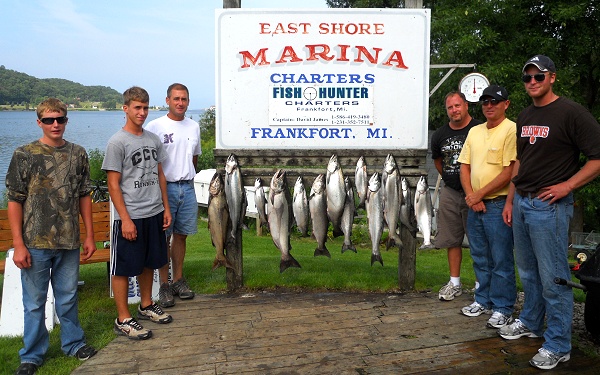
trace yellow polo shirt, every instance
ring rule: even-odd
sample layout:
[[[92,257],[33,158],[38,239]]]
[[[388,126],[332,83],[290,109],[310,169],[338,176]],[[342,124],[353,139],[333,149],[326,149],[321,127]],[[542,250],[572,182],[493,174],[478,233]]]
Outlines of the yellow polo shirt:
[[[469,164],[471,168],[471,182],[473,190],[477,191],[482,187],[491,182],[495,177],[501,173],[504,167],[509,166],[511,162],[516,160],[516,123],[508,119],[504,119],[499,125],[491,129],[486,128],[487,122],[473,127],[469,132],[459,157],[458,162],[465,164]],[[496,197],[508,194],[508,184],[503,188],[490,195],[484,197],[484,199],[492,199]]]

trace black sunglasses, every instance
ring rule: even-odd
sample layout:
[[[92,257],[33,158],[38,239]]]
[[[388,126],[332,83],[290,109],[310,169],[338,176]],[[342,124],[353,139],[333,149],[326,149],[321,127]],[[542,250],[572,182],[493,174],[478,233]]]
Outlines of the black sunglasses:
[[[503,101],[504,100],[490,99],[485,99],[481,101],[481,103],[483,106],[490,105],[494,106]]]
[[[525,83],[529,83],[533,77],[537,82],[541,82],[545,80],[546,75],[543,73],[539,73],[532,75],[526,74],[522,76],[522,81]]]
[[[48,125],[52,125],[54,122],[55,121],[59,124],[64,124],[68,121],[68,117],[64,116],[60,116],[62,117],[50,118],[41,118],[40,121],[45,124]]]

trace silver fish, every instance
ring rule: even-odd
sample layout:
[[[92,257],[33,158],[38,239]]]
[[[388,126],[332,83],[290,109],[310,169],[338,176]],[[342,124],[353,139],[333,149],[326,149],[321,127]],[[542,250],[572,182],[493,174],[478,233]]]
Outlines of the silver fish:
[[[369,182],[366,204],[367,217],[369,232],[372,244],[371,266],[376,261],[380,262],[383,267],[383,261],[379,249],[379,245],[383,231],[384,224],[383,201],[383,195],[379,175],[376,171],[370,179]]]
[[[355,185],[357,194],[359,198],[359,202],[357,208],[364,207],[368,190],[368,183],[367,166],[363,156],[361,156],[358,161],[356,166],[355,175]]]
[[[431,197],[428,185],[425,177],[421,175],[416,187],[414,204],[415,214],[417,225],[423,236],[424,241],[420,249],[434,248],[431,240],[433,209]]]
[[[229,215],[226,197],[224,191],[224,184],[223,179],[220,173],[215,173],[209,185],[208,216],[208,226],[212,243],[216,250],[216,256],[211,270],[213,270],[223,266],[234,269],[225,255],[225,250],[227,234],[230,224]]]
[[[299,176],[296,181],[294,188],[293,197],[293,213],[297,228],[301,232],[302,236],[307,236],[308,234],[309,214],[309,210],[305,187],[301,176]]]
[[[312,222],[312,231],[317,243],[317,247],[314,252],[314,256],[319,256],[319,255],[331,257],[329,252],[325,245],[327,238],[327,234],[329,223],[327,215],[327,207],[325,186],[323,174],[319,174],[315,179],[312,185],[309,195],[309,205],[310,215]]]
[[[416,227],[416,218],[415,218],[412,194],[410,187],[406,178],[402,177],[401,180],[402,199],[402,203],[400,207],[400,221],[415,237]]]
[[[345,177],[345,187],[347,195],[341,222],[341,228],[344,234],[344,241],[342,247],[342,253],[348,250],[354,251],[356,253],[356,249],[351,240],[353,223],[354,219],[355,212],[354,199],[354,193],[352,185],[349,177]]]
[[[327,208],[327,214],[333,226],[333,236],[337,237],[343,234],[341,230],[341,219],[344,209],[344,205],[346,197],[346,193],[344,183],[344,177],[340,164],[339,166],[337,155],[333,154],[331,157],[327,167],[326,182]]]
[[[393,246],[402,247],[402,242],[397,232],[397,228],[399,223],[400,209],[402,201],[400,175],[395,159],[391,154],[388,154],[385,161],[382,176],[382,183],[384,202],[384,218],[387,224],[389,233],[386,243],[386,250]]]
[[[256,178],[254,186],[255,186],[255,203],[259,216],[260,225],[267,225],[268,223],[266,212],[266,202],[267,202],[261,178]]]
[[[291,248],[290,237],[290,231],[293,223],[292,202],[291,196],[286,182],[285,171],[280,169],[274,175],[271,181],[268,202],[268,217],[269,227],[274,244],[281,251],[280,272],[281,273],[290,267],[301,267],[299,263],[294,259],[290,253]]]
[[[245,190],[242,184],[241,172],[235,154],[230,154],[226,162],[225,169],[226,173],[225,180],[225,193],[227,200],[231,222],[232,223],[230,233],[231,239],[235,241],[238,229],[242,226],[247,204]]]

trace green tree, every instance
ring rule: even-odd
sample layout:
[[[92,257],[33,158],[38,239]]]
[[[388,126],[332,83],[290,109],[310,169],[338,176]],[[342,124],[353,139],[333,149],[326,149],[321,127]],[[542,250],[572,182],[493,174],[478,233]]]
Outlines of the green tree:
[[[102,170],[102,165],[105,154],[102,150],[96,148],[89,151],[88,156],[90,167],[90,178],[93,180],[102,181],[106,181],[107,177],[106,171]]]
[[[215,107],[213,106],[204,111],[199,121],[201,136],[201,142],[202,154],[198,159],[198,167],[200,170],[205,169],[210,169],[215,168],[215,164],[213,151],[215,147],[216,143],[215,135],[216,121]]]

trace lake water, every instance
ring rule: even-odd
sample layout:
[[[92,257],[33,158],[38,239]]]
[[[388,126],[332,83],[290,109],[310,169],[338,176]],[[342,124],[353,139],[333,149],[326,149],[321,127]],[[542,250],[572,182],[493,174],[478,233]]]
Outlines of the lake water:
[[[68,115],[69,119],[64,136],[65,140],[81,145],[87,150],[98,149],[104,151],[109,138],[125,124],[125,114],[121,111],[69,111]],[[20,146],[40,138],[42,133],[36,122],[37,117],[35,111],[0,111],[0,159],[0,192],[5,191],[5,176],[14,150]],[[199,120],[203,110],[190,110],[185,114],[195,121]],[[167,113],[163,111],[150,111],[146,123]]]

